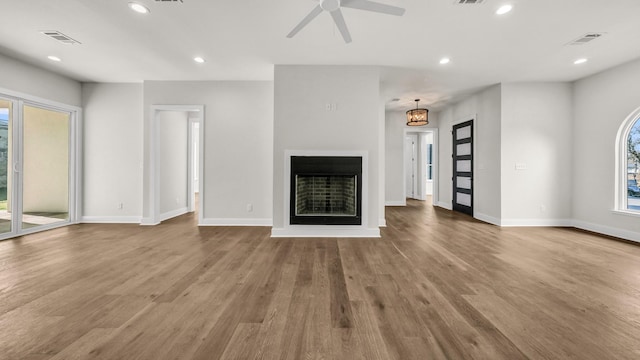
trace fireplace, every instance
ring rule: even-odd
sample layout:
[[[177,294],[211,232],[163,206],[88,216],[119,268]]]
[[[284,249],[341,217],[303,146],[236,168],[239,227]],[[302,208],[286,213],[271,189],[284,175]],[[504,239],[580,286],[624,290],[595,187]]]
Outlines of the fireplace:
[[[334,156],[291,156],[290,201],[290,224],[295,225],[362,225],[362,157]]]

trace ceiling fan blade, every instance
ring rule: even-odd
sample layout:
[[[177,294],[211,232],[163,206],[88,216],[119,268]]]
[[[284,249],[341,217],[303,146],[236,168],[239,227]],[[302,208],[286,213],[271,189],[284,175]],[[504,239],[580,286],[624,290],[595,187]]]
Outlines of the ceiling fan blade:
[[[346,43],[350,43],[352,40],[349,31],[347,27],[341,11],[338,9],[329,13],[331,14],[331,15],[343,38],[345,42]]]
[[[287,38],[291,38],[296,35],[299,31],[307,25],[324,10],[319,6],[321,5],[317,5],[292,31],[287,35]]]
[[[405,9],[376,2],[367,0],[344,0],[340,2],[341,7],[345,7],[363,10],[375,12],[392,15],[401,16],[405,13]]]

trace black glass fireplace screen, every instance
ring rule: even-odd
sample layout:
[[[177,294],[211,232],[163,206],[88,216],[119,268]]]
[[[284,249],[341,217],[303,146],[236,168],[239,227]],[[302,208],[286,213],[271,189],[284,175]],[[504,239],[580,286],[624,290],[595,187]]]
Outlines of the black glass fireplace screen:
[[[292,156],[291,161],[291,187],[290,224],[311,225],[361,225],[361,204],[362,186],[361,182],[362,170],[362,157],[357,157]]]
[[[356,216],[357,203],[356,188],[357,176],[353,175],[337,175],[327,176],[305,175],[297,175],[295,179],[296,183],[296,199],[295,216]]]

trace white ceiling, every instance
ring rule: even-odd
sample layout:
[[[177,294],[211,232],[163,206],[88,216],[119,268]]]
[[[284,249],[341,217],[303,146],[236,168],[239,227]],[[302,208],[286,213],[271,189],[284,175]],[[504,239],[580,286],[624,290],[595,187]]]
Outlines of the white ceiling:
[[[378,0],[383,3],[406,8],[405,16],[399,17],[345,8],[341,9],[353,39],[353,43],[345,44],[327,12],[321,14],[292,39],[284,37],[317,3],[313,0],[185,0],[178,2],[139,0],[152,11],[146,15],[136,14],[127,7],[128,0],[0,0],[2,11],[0,18],[0,53],[58,72],[80,81],[107,82],[137,82],[145,80],[273,80],[273,64],[381,65],[382,95],[389,109],[407,109],[415,106],[413,98],[422,98],[421,105],[436,109],[477,89],[501,82],[524,81],[571,81],[640,57],[640,0],[486,0],[480,5],[456,5],[453,0]],[[40,34],[39,30],[57,30],[79,41],[81,45],[65,45]],[[588,32],[605,32],[605,36],[585,45],[571,46],[567,43]],[[503,16],[496,15],[494,10],[506,3],[513,4],[513,11]],[[590,59],[586,64],[574,65],[573,61],[581,56]],[[193,61],[193,56],[203,56],[208,62],[199,65]],[[439,59],[446,56],[451,58],[451,64],[439,65]],[[47,59],[47,55],[56,55],[64,61],[56,63]]]

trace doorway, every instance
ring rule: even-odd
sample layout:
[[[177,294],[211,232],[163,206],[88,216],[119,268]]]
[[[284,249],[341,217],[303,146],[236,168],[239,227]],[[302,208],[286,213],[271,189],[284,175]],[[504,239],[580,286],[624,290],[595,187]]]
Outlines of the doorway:
[[[421,129],[417,129],[405,128],[403,132],[403,139],[404,143],[403,150],[404,157],[403,176],[403,184],[405,197],[420,200],[428,200],[431,196],[432,203],[437,204],[439,199],[438,192],[438,177],[437,154],[438,130],[429,128]]]
[[[149,129],[149,154],[150,176],[146,186],[149,196],[148,202],[150,211],[149,217],[143,218],[141,225],[156,225],[163,221],[186,213],[195,211],[197,205],[198,224],[202,224],[204,203],[203,169],[204,157],[204,105],[153,105],[150,112],[151,118]],[[197,202],[196,193],[200,194]]]
[[[473,120],[454,125],[452,133],[453,140],[453,210],[458,211],[473,216]]]
[[[78,183],[77,178],[77,114],[79,110],[75,108],[29,101],[25,99],[6,96],[0,96],[0,239],[8,238],[67,225],[75,222],[77,218]]]

